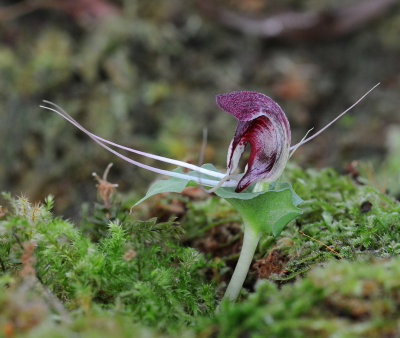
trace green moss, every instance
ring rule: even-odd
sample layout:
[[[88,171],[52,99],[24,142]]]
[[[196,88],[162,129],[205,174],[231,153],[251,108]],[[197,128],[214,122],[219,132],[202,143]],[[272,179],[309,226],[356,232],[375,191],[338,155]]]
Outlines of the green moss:
[[[202,255],[194,249],[181,246],[177,241],[183,232],[181,226],[172,220],[160,223],[153,219],[146,221],[127,220],[122,223],[118,220],[110,221],[106,235],[95,243],[69,222],[52,216],[46,206],[32,205],[23,197],[12,201],[14,211],[0,223],[2,245],[0,258],[3,266],[2,276],[17,276],[31,263],[37,277],[64,305],[68,311],[79,312],[92,308],[110,311],[109,315],[118,314],[125,316],[126,320],[157,328],[163,331],[172,331],[183,325],[192,325],[198,316],[211,314],[215,307],[215,286],[205,281],[204,274],[209,265]],[[23,258],[27,253],[27,243],[33,243],[34,255],[32,262]]]
[[[398,322],[400,297],[400,262],[399,258],[388,260],[369,260],[357,262],[331,262],[326,265],[314,269],[303,279],[293,284],[286,285],[279,289],[276,285],[270,282],[264,282],[259,284],[256,292],[241,303],[224,303],[220,311],[213,319],[203,322],[199,329],[200,335],[224,337],[242,337],[248,335],[254,337],[326,337],[334,335],[336,337],[362,337],[397,336],[400,332],[400,327]]]
[[[398,255],[400,251],[400,203],[390,196],[381,193],[376,189],[367,184],[364,178],[358,178],[364,183],[358,183],[348,176],[344,176],[332,169],[316,170],[312,169],[303,170],[292,163],[286,171],[284,180],[289,180],[297,193],[305,202],[301,206],[304,212],[294,221],[287,226],[278,238],[266,236],[262,238],[256,255],[256,259],[266,258],[272,250],[278,249],[285,266],[285,273],[271,276],[275,279],[289,280],[310,269],[313,265],[325,260],[342,258],[351,260],[355,260],[366,254],[371,254],[377,257],[389,257]],[[181,221],[187,231],[187,236],[197,244],[202,237],[204,241],[212,239],[215,233],[220,234],[219,229],[223,228],[226,235],[218,245],[225,246],[233,245],[239,241],[238,234],[240,223],[240,219],[227,203],[215,197],[203,201],[195,202],[188,200],[186,206],[188,210]],[[216,248],[215,252],[219,254],[222,250]],[[326,246],[337,252],[330,251]],[[233,258],[229,256],[224,259]]]
[[[398,335],[400,331],[397,322],[400,299],[399,241],[400,203],[366,184],[361,184],[332,170],[303,170],[291,164],[284,174],[305,202],[302,206],[304,213],[288,225],[278,238],[263,237],[255,257],[256,265],[249,274],[241,300],[235,304],[224,303],[215,316],[214,311],[236,261],[241,244],[240,219],[227,203],[193,188],[182,195],[168,194],[152,198],[140,209],[134,209],[134,214],[143,216],[145,220],[138,221],[129,214],[130,203],[121,202],[119,195],[115,194],[108,209],[101,202],[87,210],[80,229],[70,222],[53,216],[50,211],[54,202],[50,196],[43,205],[33,205],[24,197],[14,199],[4,194],[10,204],[0,222],[0,326],[3,333],[11,329],[19,336],[64,337],[72,333],[87,336],[111,336],[116,331],[122,336],[147,334],[151,337],[160,335],[209,336],[233,337],[242,335],[280,337],[295,336],[369,336]],[[159,213],[163,221],[152,218],[146,219],[146,213]],[[360,176],[357,181],[368,183]]]
[[[292,258],[287,267],[289,273],[284,279],[290,278],[300,271],[308,268],[319,261],[329,258],[340,258],[337,254],[330,251],[321,243],[304,236],[301,232],[318,240],[329,246],[346,259],[354,260],[365,254],[372,254],[376,257],[388,257],[398,255],[400,251],[400,203],[393,198],[383,194],[365,183],[361,184],[356,182],[349,177],[341,175],[331,168],[319,171],[310,169],[305,171],[293,166],[286,174],[293,183],[294,189],[306,201],[302,206],[304,213],[280,235],[291,240],[286,247],[288,253]]]

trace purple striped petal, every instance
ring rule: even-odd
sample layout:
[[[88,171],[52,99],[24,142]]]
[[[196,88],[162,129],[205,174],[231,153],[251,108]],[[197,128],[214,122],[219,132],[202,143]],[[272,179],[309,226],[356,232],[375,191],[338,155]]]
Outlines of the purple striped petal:
[[[267,96],[256,92],[235,92],[218,95],[216,99],[217,103],[220,108],[236,117],[239,121],[232,141],[228,151],[227,162],[228,173],[231,174],[236,170],[241,156],[247,144],[250,144],[251,150],[246,172],[236,187],[236,192],[239,192],[247,188],[251,184],[262,180],[270,182],[274,181],[282,174],[289,156],[291,132],[289,123],[284,113],[277,103]]]

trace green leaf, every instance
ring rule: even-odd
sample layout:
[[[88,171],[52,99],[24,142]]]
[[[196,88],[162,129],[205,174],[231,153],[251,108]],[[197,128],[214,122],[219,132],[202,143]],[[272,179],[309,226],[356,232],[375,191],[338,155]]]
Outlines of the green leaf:
[[[227,187],[218,189],[215,194],[227,200],[241,215],[244,221],[257,232],[263,232],[276,236],[280,234],[286,224],[302,213],[301,209],[297,207],[303,201],[294,191],[291,185],[286,182],[271,184],[269,190],[258,192],[251,192],[252,186],[242,193],[236,193],[233,188]],[[186,186],[199,185],[195,182],[177,178],[170,178],[166,180],[160,180],[154,183],[149,189],[145,196],[135,204],[135,206],[156,194],[167,192],[172,192],[181,193]],[[219,171],[211,164],[206,164],[202,167],[215,171]],[[200,175],[196,172],[190,172],[186,174],[196,178]],[[202,175],[201,178],[214,178],[210,176]],[[179,167],[175,172],[183,172]]]
[[[269,190],[258,193],[258,195],[251,199],[228,198],[226,199],[241,215],[246,224],[251,227],[257,232],[271,234],[275,236],[279,235],[285,226],[292,220],[302,213],[301,209],[297,207],[302,201],[301,198],[297,195],[288,183],[280,183],[281,189],[277,190]]]
[[[198,185],[195,181],[200,175],[196,172],[192,171],[186,174],[190,176],[193,176],[194,180],[190,181],[178,178],[172,177],[165,180],[160,180],[156,181],[153,185],[151,185],[145,196],[137,202],[136,202],[134,206],[138,205],[147,199],[155,195],[160,193],[171,192],[181,193],[186,186]],[[201,167],[211,170],[221,173],[211,164],[205,164]],[[215,179],[215,177],[203,174],[200,178],[207,179]],[[173,172],[183,173],[182,168],[177,168]]]
[[[170,192],[174,192],[178,193],[182,192],[187,185],[188,185],[189,181],[173,177],[170,178],[166,180],[160,180],[156,181],[153,185],[151,185],[145,196],[137,202],[136,202],[134,206],[135,206],[141,203],[147,199],[153,196],[161,193]],[[174,171],[181,172],[183,171],[179,170],[181,171],[176,170]]]

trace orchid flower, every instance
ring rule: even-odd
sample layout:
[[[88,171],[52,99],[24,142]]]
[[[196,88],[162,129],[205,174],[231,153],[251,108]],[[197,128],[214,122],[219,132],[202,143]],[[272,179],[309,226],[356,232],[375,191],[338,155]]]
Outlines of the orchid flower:
[[[291,137],[290,125],[285,114],[278,104],[266,95],[257,92],[241,91],[217,95],[216,100],[218,106],[238,119],[238,124],[233,138],[230,144],[227,155],[227,170],[226,174],[177,160],[144,152],[118,144],[93,134],[82,126],[57,104],[44,100],[48,106],[43,105],[39,107],[55,112],[79,129],[104,148],[124,160],[139,167],[164,175],[197,182],[199,184],[216,188],[223,187],[236,187],[235,191],[239,193],[255,182],[272,182],[279,178],[285,167],[289,157],[290,150],[294,151],[300,146],[308,142],[326,129],[354,107],[379,85],[378,83],[347,109],[339,115],[321,130],[310,137],[302,140],[297,144],[290,147]],[[198,177],[182,173],[156,168],[132,159],[118,152],[112,146],[132,153],[192,170],[198,173]],[[240,158],[248,142],[251,146],[251,151],[245,174],[236,174]],[[207,178],[201,176],[206,174]]]
[[[218,95],[216,99],[217,104],[221,109],[237,118],[238,122],[234,136],[230,144],[227,155],[227,173],[230,174],[236,171],[241,156],[244,151],[247,144],[249,143],[251,147],[250,156],[247,165],[247,170],[238,183],[235,191],[239,193],[255,182],[272,182],[280,177],[287,163],[291,150],[295,151],[299,146],[305,144],[323,131],[340,118],[356,105],[378,85],[378,84],[372,88],[350,107],[342,113],[321,130],[309,138],[303,140],[297,144],[291,147],[291,134],[289,121],[280,106],[273,100],[269,97],[261,93],[246,91],[239,91]]]
[[[239,160],[248,142],[252,148],[247,166],[247,171],[239,181],[235,191],[240,192],[247,188],[250,184],[263,180],[274,181],[280,176],[284,169],[289,156],[291,136],[289,121],[283,111],[278,104],[266,95],[255,92],[243,91],[218,95],[216,99],[218,106],[238,119],[238,124],[233,138],[228,149],[227,160],[227,169],[228,175],[236,171],[238,166]]]

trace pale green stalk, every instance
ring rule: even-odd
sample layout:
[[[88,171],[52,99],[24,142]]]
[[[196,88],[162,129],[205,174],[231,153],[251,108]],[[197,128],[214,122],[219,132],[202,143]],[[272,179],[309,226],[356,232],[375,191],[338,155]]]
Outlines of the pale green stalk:
[[[244,222],[244,236],[243,243],[238,261],[233,274],[226,290],[223,300],[228,299],[231,301],[235,301],[238,297],[241,289],[248,273],[249,269],[262,233],[253,228],[251,224]],[[254,191],[261,191],[267,189],[269,183],[259,182],[254,186]]]
[[[233,274],[226,291],[223,299],[228,299],[231,301],[235,301],[239,294],[249,270],[256,249],[262,233],[257,233],[252,227],[245,223],[244,232],[244,236],[243,243],[239,259],[236,266]]]

